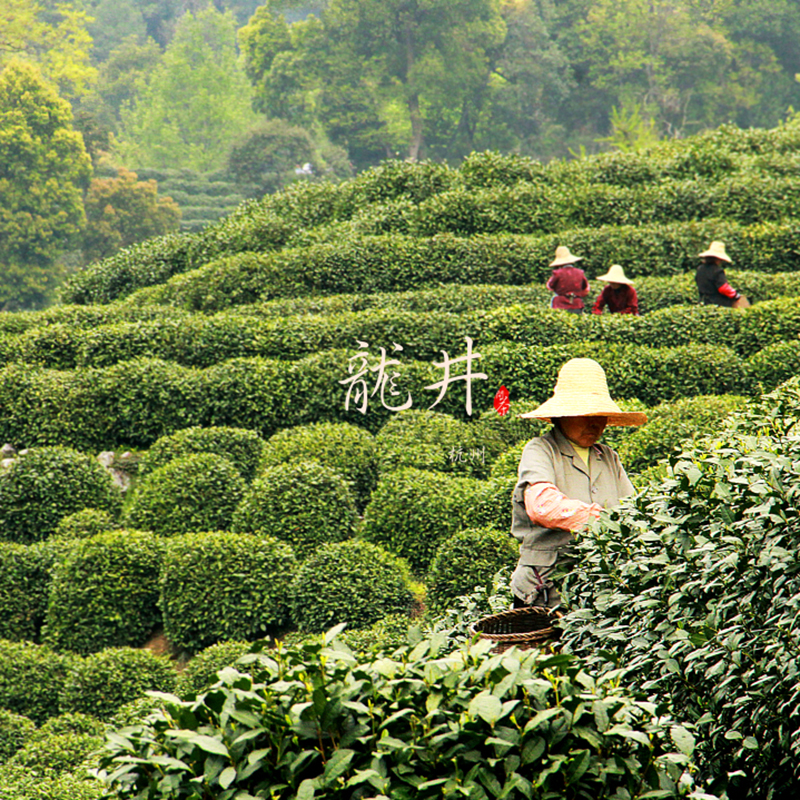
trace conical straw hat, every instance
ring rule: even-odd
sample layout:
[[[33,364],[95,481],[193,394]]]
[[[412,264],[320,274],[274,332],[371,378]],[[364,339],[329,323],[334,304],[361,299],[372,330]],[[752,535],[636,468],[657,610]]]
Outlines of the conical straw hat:
[[[607,274],[598,276],[597,280],[599,280],[611,283],[618,283],[622,284],[633,285],[633,281],[626,277],[622,266],[617,264],[613,264]]]
[[[623,412],[610,396],[605,373],[601,365],[592,359],[584,358],[574,358],[565,363],[560,369],[553,396],[543,404],[533,411],[519,415],[519,418],[535,418],[549,421],[555,418],[577,416],[607,416],[609,426],[637,426],[647,422],[646,414],[639,412]]]
[[[700,257],[715,257],[732,264],[732,261],[726,252],[724,243],[720,241],[712,241],[708,249],[697,256]]]
[[[567,246],[557,246],[555,254],[555,259],[550,263],[549,267],[565,266],[563,265],[573,264],[583,259],[571,254]]]

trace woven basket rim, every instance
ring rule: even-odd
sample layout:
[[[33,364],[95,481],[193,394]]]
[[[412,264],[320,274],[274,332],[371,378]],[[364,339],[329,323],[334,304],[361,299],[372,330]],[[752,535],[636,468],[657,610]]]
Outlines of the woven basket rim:
[[[527,631],[508,633],[491,633],[481,630],[479,626],[514,618],[533,615],[540,617],[551,617],[555,623],[565,615],[561,611],[538,606],[525,606],[520,608],[511,609],[481,618],[469,626],[469,633],[473,636],[479,635],[481,638],[500,643],[517,643],[531,642],[553,638],[556,629],[551,625]]]

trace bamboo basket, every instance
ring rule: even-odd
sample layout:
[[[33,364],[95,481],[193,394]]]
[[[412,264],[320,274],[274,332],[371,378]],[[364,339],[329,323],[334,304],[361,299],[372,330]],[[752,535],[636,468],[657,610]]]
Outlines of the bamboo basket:
[[[519,649],[528,649],[535,646],[541,646],[548,642],[558,639],[561,632],[555,624],[563,616],[562,612],[552,609],[535,606],[527,606],[502,612],[482,618],[469,627],[470,634],[497,643],[492,652],[501,653],[515,646]]]

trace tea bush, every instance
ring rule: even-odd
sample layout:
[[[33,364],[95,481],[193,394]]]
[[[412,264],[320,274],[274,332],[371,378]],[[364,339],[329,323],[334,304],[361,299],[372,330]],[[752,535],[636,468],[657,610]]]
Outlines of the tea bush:
[[[50,554],[38,545],[21,545],[8,542],[0,542],[0,621],[0,639],[38,641],[47,606],[50,577],[49,571],[51,562]]]
[[[136,699],[148,691],[172,692],[176,682],[175,670],[168,660],[149,651],[125,647],[106,649],[83,658],[75,662],[70,670],[59,696],[60,707],[63,711],[80,713],[107,719],[124,704]]]
[[[644,426],[628,433],[616,448],[627,471],[637,472],[668,460],[677,447],[690,445],[701,437],[713,434],[719,430],[728,414],[747,405],[747,397],[723,395],[719,396],[701,396],[679,400],[673,403],[663,404],[647,410],[648,420]]]
[[[29,543],[46,539],[54,530],[62,518],[85,508],[98,508],[116,515],[121,507],[121,496],[110,476],[100,464],[89,456],[64,447],[31,448],[26,454],[17,457],[9,468],[0,472],[0,538],[21,543]]]
[[[18,643],[0,640],[0,708],[28,717],[38,725],[59,714],[59,693],[65,682],[68,671],[79,658],[71,653],[58,654],[46,646],[23,642]]]
[[[225,530],[229,528],[235,511],[245,492],[246,484],[237,467],[226,456],[200,452],[177,457],[145,475],[137,485],[134,494],[125,510],[124,519],[127,525],[165,535],[170,535],[205,530]]]
[[[290,547],[271,537],[218,532],[187,534],[172,538],[169,542],[160,577],[160,607],[163,615],[165,635],[176,648],[195,653],[217,642],[235,639],[253,640],[276,632],[288,624],[287,592],[296,570],[294,555]]]
[[[28,717],[0,708],[0,764],[5,762],[26,743],[36,728],[35,724]]]
[[[492,431],[454,419],[448,415],[424,410],[409,409],[392,417],[380,430],[376,438],[381,473],[407,467],[429,470],[460,473],[477,477],[485,476],[493,460],[503,448],[503,441],[491,435]]]
[[[110,531],[117,527],[112,516],[108,511],[91,508],[87,508],[62,518],[59,522],[53,534],[53,538],[67,540],[90,538],[98,534]]]
[[[107,647],[144,644],[161,620],[157,606],[159,574],[164,544],[149,533],[121,529],[77,541],[63,559],[55,565],[46,618],[45,641],[55,649],[91,653]]]
[[[54,777],[73,773],[86,761],[89,755],[100,748],[103,743],[103,735],[80,733],[62,733],[47,736],[30,741],[17,751],[8,762],[9,771],[12,775],[16,767],[24,768],[38,776]]]
[[[357,520],[353,495],[346,480],[319,462],[300,461],[281,464],[266,469],[245,494],[233,516],[232,529],[239,533],[263,533],[288,543],[301,561],[316,550],[319,545],[348,539],[355,533]]]
[[[204,649],[192,657],[179,675],[177,680],[176,693],[183,697],[189,694],[199,694],[216,682],[218,672],[226,667],[233,666],[239,658],[250,650],[250,643],[243,641],[222,641]]]
[[[221,800],[246,792],[256,797],[282,793],[294,797],[343,798],[359,794],[431,800],[457,792],[484,800],[501,797],[644,797],[653,792],[668,799],[692,790],[692,731],[663,714],[662,707],[633,699],[615,680],[596,680],[577,660],[530,651],[490,656],[484,643],[444,657],[437,639],[403,647],[390,658],[362,662],[324,641],[251,656],[249,667],[222,672],[223,683],[198,702],[167,701],[165,717],[118,733],[101,756],[101,767],[110,790],[131,798],[153,786],[154,798],[178,791],[189,795],[199,778]],[[165,775],[160,790],[150,780],[157,763]],[[185,732],[180,738],[169,734],[177,727]]]
[[[454,477],[447,474],[407,468],[382,475],[365,511],[363,537],[367,540],[383,547],[406,560],[415,572],[422,573],[427,569],[440,542],[460,529],[481,482],[471,479]]]
[[[260,463],[264,441],[257,432],[240,428],[218,427],[207,428],[193,427],[157,440],[148,450],[139,465],[139,475],[145,475],[158,469],[177,458],[197,453],[210,453],[226,458],[237,468],[244,480],[248,483],[254,478]]]
[[[410,612],[413,603],[408,566],[400,559],[376,545],[361,540],[323,545],[300,566],[290,589],[290,602],[292,621],[304,632],[321,632],[336,624],[345,623],[354,628],[367,627],[388,614]]]
[[[262,457],[263,467],[270,468],[284,463],[300,461],[315,461],[344,478],[351,486],[357,507],[363,509],[377,481],[379,464],[375,439],[370,433],[362,428],[346,423],[319,422],[310,425],[298,426],[277,432],[265,444]]]
[[[458,597],[472,592],[476,586],[482,585],[491,588],[492,578],[499,569],[515,565],[518,559],[519,544],[508,531],[502,532],[492,528],[459,531],[439,545],[426,577],[427,594],[426,601],[429,612],[443,611]]]
[[[101,800],[104,792],[102,784],[92,778],[70,774],[56,775],[45,777],[33,770],[18,766],[14,767],[7,766],[0,769],[0,796],[5,800]]]
[[[672,461],[665,480],[636,497],[595,527],[592,535],[581,539],[579,564],[565,582],[569,605],[582,610],[570,614],[564,641],[572,651],[585,654],[600,670],[609,670],[649,694],[669,699],[673,712],[698,723],[698,761],[715,786],[733,796],[748,798],[789,796],[797,782],[797,723],[798,689],[796,674],[797,599],[800,580],[797,558],[797,492],[800,449],[796,432],[800,385],[797,378],[730,419],[719,433]]]
[[[35,731],[30,737],[30,741],[41,742],[50,737],[72,733],[96,736],[102,736],[106,730],[106,724],[97,717],[78,712],[68,712],[50,718]]]

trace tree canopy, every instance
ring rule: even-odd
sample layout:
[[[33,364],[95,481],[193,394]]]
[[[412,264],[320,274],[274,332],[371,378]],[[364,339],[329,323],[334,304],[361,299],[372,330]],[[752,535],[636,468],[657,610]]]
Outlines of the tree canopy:
[[[72,114],[69,104],[57,95],[55,88],[45,82],[35,66],[13,61],[0,73],[0,308],[35,307],[45,302],[61,276],[55,262],[60,251],[75,243],[85,224],[82,191],[89,179],[91,166],[80,134],[71,129]]]
[[[231,12],[221,13],[211,7],[195,14],[187,13],[179,21],[173,39],[131,106],[122,110],[122,153],[127,160],[140,166],[169,167],[177,165],[199,170],[210,170],[222,166],[233,138],[257,120],[250,108],[250,89],[244,74],[237,65],[235,20]]]

